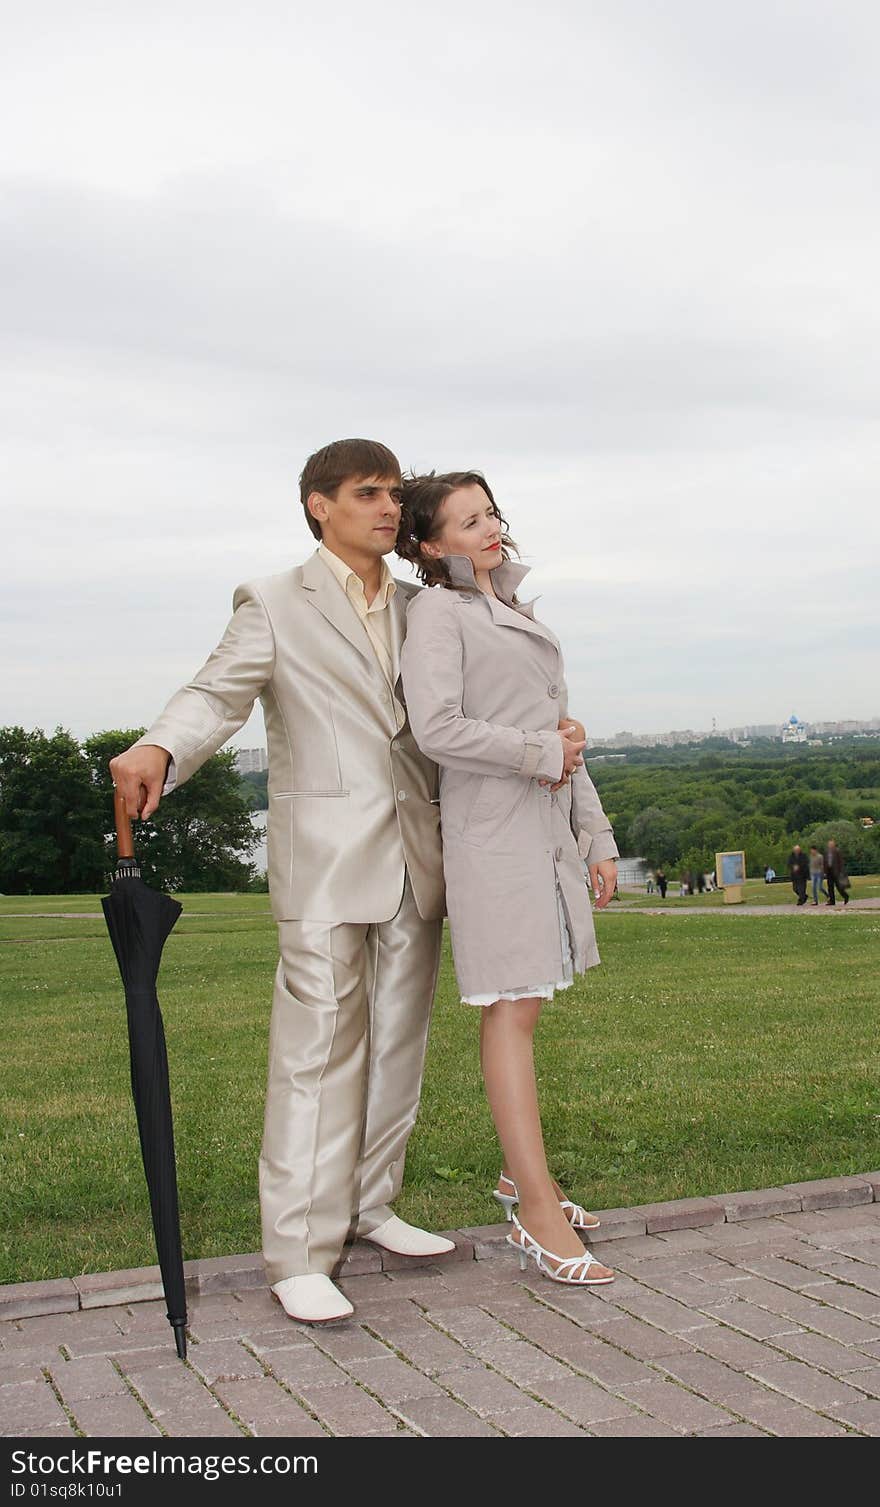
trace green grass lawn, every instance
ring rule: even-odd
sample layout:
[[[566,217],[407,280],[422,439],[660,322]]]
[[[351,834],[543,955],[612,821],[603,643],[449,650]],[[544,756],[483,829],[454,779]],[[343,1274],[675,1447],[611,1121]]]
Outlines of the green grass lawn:
[[[765,917],[705,916],[699,925],[622,911],[596,917],[603,964],[545,1010],[538,1034],[538,1064],[547,1142],[553,1169],[575,1195],[597,1208],[861,1171],[880,1166],[879,912],[844,913],[813,921],[788,913]],[[0,1252],[0,1282],[148,1264],[155,1260],[129,1087],[125,1012],[115,964],[95,896],[0,899],[0,954],[5,1095],[0,1150],[6,1216]],[[266,896],[191,896],[167,947],[159,983],[171,1063],[185,1254],[190,1257],[257,1250],[260,1242],[256,1179],[275,939]],[[439,1228],[496,1221],[501,1213],[489,1196],[499,1164],[477,1062],[478,1011],[459,1005],[447,950],[441,975],[420,1117],[410,1145],[405,1189],[397,1207],[404,1217]]]

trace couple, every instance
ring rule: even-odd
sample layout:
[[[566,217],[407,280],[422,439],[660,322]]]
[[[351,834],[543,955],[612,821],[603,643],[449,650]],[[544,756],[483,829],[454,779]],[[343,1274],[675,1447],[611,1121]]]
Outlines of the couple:
[[[578,1234],[598,1224],[549,1178],[540,1123],[531,1046],[542,1002],[598,960],[583,865],[586,858],[599,906],[615,891],[615,839],[582,762],[583,728],[568,719],[559,642],[515,596],[526,569],[513,562],[505,523],[482,476],[472,473],[414,478],[403,485],[397,458],[379,442],[338,440],[309,458],[300,479],[302,505],[319,548],[302,566],[238,587],[227,632],[200,671],[176,693],[146,734],[109,765],[131,817],[146,817],[244,724],[258,695],[263,702],[269,751],[268,887],[281,950],[274,990],[260,1184],[263,1250],[272,1291],[291,1318],[313,1324],[346,1319],[353,1307],[331,1280],[347,1238],[360,1237],[392,1252],[431,1259],[452,1249],[453,1242],[402,1222],[389,1207],[401,1188],[406,1146],[417,1113],[446,902],[462,1000],[481,1007],[480,1062],[505,1161],[495,1194],[512,1222],[511,1242],[550,1278],[582,1287],[613,1277],[585,1251]],[[427,589],[393,578],[384,557],[394,549],[415,566]]]

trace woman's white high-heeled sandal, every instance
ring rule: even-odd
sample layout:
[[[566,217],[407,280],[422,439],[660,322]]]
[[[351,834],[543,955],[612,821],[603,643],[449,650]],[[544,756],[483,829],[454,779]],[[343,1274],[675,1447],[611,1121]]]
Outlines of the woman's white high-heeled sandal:
[[[576,1230],[593,1230],[600,1227],[601,1221],[581,1207],[566,1199],[560,1199],[560,1206],[568,1222]],[[492,1196],[504,1206],[507,1222],[513,1219],[513,1206],[520,1201],[514,1180],[502,1175],[500,1180],[511,1188],[513,1193],[503,1193],[496,1187]]]
[[[583,1286],[608,1284],[614,1280],[613,1274],[602,1276],[590,1276],[590,1269],[602,1265],[591,1253],[587,1252],[580,1256],[562,1258],[546,1250],[522,1227],[515,1215],[511,1221],[522,1239],[517,1239],[511,1234],[505,1238],[518,1252],[521,1271],[526,1271],[527,1259],[530,1255],[535,1261],[537,1269],[554,1281],[562,1284]],[[552,1266],[545,1264],[545,1258],[556,1264]]]

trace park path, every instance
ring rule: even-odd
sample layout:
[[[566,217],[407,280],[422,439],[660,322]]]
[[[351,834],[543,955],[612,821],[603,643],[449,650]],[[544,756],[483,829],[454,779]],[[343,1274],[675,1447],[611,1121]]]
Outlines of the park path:
[[[880,1172],[738,1194],[606,1211],[594,1251],[618,1273],[613,1285],[586,1291],[567,1289],[533,1272],[521,1275],[501,1225],[455,1232],[456,1251],[426,1266],[355,1245],[340,1281],[357,1309],[354,1318],[333,1328],[311,1329],[286,1320],[266,1289],[258,1256],[188,1263],[190,1343],[187,1364],[177,1361],[154,1269],[0,1287],[0,1431],[11,1437],[241,1437],[412,1436],[806,1437],[880,1434]]]

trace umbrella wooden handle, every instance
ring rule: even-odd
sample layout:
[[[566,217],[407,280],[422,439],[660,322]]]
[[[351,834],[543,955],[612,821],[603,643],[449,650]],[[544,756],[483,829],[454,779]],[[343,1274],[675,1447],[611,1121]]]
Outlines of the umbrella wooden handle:
[[[127,812],[124,798],[117,788],[114,792],[114,810],[117,838],[117,853],[119,859],[134,859],[133,839],[130,818]]]

